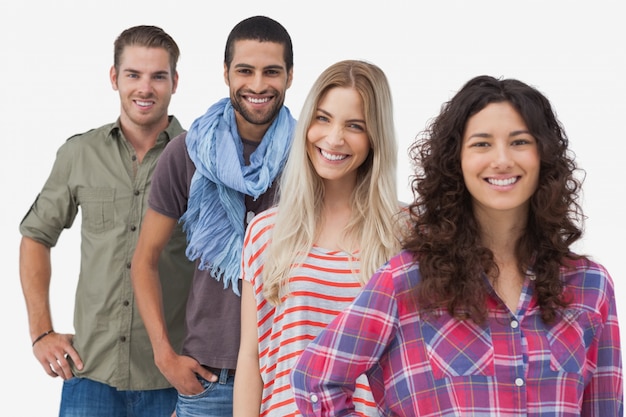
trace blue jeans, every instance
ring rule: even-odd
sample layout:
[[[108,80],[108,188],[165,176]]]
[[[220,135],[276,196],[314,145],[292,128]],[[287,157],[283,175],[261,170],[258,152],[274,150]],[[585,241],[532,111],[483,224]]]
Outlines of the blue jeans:
[[[218,382],[210,382],[198,376],[198,379],[205,389],[199,394],[190,396],[179,394],[176,406],[176,417],[232,417],[233,413],[233,400],[234,376],[229,374],[228,369],[221,369]]]
[[[74,377],[63,382],[61,403],[59,417],[170,417],[175,408],[177,392],[174,388],[154,390],[136,391],[122,391],[108,385],[88,379]]]

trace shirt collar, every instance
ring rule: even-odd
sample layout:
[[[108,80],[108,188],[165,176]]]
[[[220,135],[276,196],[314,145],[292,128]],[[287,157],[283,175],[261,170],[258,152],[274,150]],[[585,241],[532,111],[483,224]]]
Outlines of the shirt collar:
[[[163,142],[167,143],[182,132],[183,129],[176,117],[172,115],[168,115],[169,123],[166,129],[160,133],[157,139],[157,144]],[[109,130],[107,133],[107,139],[114,140],[118,140],[125,137],[124,136],[121,128],[119,116],[116,121],[111,125]]]

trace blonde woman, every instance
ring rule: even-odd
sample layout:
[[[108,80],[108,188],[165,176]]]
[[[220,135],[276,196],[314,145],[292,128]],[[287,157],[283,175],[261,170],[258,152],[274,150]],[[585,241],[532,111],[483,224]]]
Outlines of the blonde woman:
[[[308,95],[299,118],[292,147],[280,184],[280,199],[278,205],[257,215],[247,229],[243,252],[242,315],[241,342],[235,381],[234,416],[289,416],[298,414],[289,380],[292,367],[301,351],[329,322],[351,302],[371,275],[399,249],[399,231],[397,217],[400,207],[396,192],[396,166],[397,150],[390,89],[385,75],[379,67],[363,61],[347,60],[333,64],[319,76]],[[365,379],[357,381],[354,400],[357,412],[369,417],[379,414]]]

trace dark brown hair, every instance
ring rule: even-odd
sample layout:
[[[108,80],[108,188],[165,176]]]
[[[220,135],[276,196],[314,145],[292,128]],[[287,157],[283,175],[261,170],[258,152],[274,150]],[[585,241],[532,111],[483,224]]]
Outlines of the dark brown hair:
[[[283,46],[284,51],[283,55],[287,73],[293,68],[293,50],[291,37],[285,28],[278,22],[266,16],[254,16],[243,20],[236,25],[231,31],[227,39],[224,56],[224,62],[229,69],[234,55],[235,42],[241,40],[255,40],[261,42],[272,42],[277,43]]]

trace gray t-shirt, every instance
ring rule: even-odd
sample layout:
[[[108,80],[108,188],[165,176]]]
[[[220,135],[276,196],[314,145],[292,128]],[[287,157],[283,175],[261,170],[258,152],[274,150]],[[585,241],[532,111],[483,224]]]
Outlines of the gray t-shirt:
[[[186,312],[187,333],[184,341],[182,353],[192,357],[201,364],[209,367],[235,369],[240,341],[240,297],[235,294],[231,288],[224,289],[224,283],[213,278],[207,270],[201,270],[196,267]],[[152,186],[149,197],[149,207],[161,214],[178,220],[186,212],[191,181],[196,169],[188,154],[185,142],[186,133],[182,133],[170,142],[161,156],[152,179]],[[247,216],[241,220],[247,226],[246,221],[252,218],[253,214],[260,212],[273,204],[277,180],[275,180],[272,187],[255,201],[252,197],[246,196],[245,200]],[[255,142],[242,140],[244,147],[244,159],[248,164],[249,158],[259,144]]]

